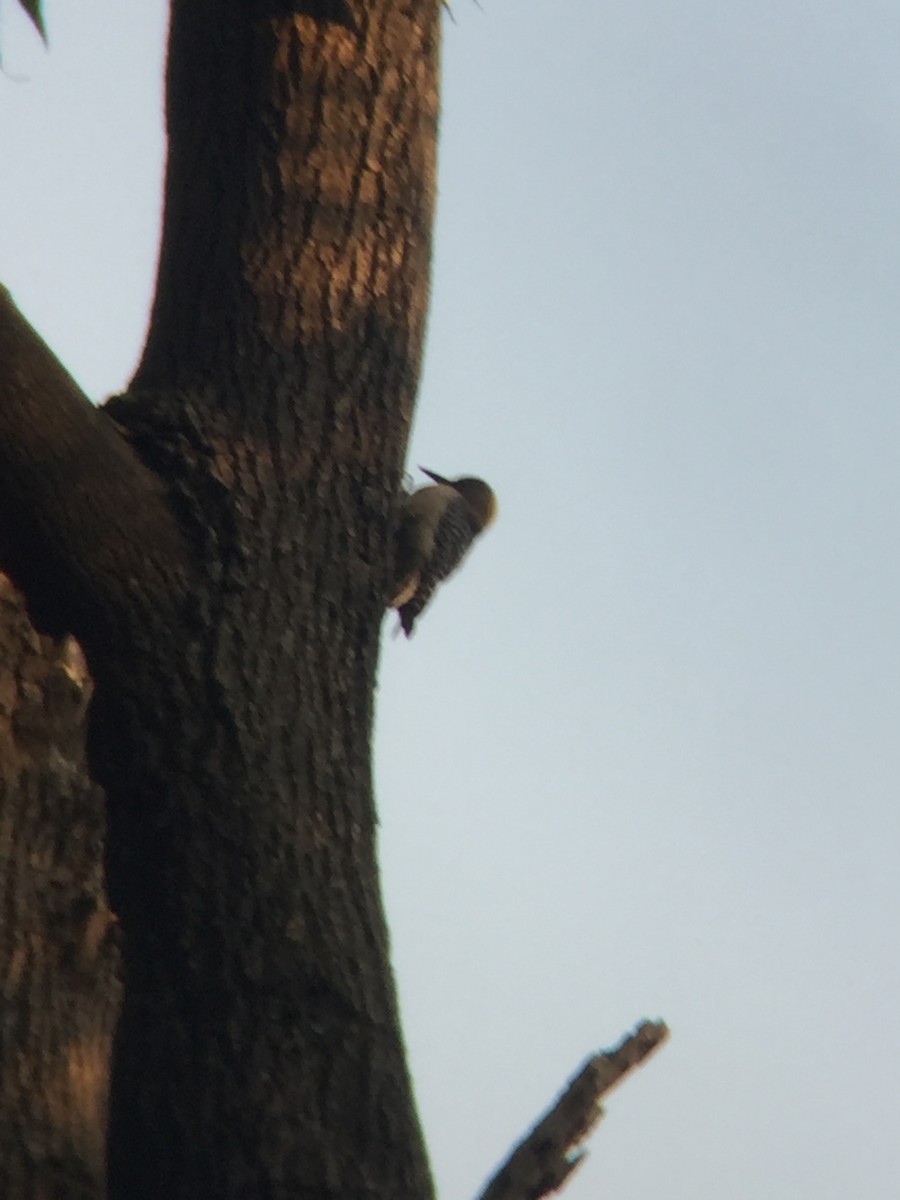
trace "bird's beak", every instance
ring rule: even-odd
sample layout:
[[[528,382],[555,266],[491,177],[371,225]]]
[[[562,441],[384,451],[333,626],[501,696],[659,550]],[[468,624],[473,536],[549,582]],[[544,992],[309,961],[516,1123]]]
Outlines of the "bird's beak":
[[[419,469],[434,481],[440,484],[450,484],[451,481],[444,477],[426,468],[420,466]]]

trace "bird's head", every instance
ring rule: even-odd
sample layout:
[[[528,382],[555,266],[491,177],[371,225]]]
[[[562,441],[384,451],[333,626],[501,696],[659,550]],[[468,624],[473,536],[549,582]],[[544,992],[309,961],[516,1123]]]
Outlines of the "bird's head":
[[[436,483],[451,487],[464,499],[472,511],[481,529],[487,528],[496,518],[498,511],[498,505],[495,494],[488,484],[476,477],[463,477],[453,480],[423,467],[419,468]]]

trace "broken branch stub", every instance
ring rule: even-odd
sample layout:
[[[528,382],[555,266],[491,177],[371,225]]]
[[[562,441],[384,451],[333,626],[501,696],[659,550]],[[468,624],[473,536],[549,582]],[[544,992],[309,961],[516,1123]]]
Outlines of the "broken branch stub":
[[[481,1193],[477,1200],[536,1200],[562,1188],[587,1155],[582,1144],[604,1114],[600,1100],[667,1039],[670,1032],[664,1022],[647,1022],[642,1023],[614,1049],[592,1056],[569,1083],[553,1105],[512,1152]]]

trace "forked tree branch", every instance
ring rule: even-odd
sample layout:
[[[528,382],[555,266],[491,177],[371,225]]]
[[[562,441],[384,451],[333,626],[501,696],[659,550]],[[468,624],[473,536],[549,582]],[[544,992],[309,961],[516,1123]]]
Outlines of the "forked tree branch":
[[[0,569],[10,572],[31,605],[54,609],[43,614],[52,629],[74,632],[81,640],[88,631],[81,625],[107,625],[115,620],[114,610],[127,611],[142,594],[147,606],[158,606],[171,598],[175,579],[187,560],[181,533],[170,510],[162,482],[142,464],[113,421],[90,401],[17,308],[7,290],[0,285]]]
[[[605,1113],[600,1100],[629,1073],[639,1065],[668,1038],[669,1032],[664,1022],[643,1022],[615,1049],[595,1055],[589,1059],[552,1106],[517,1147],[485,1187],[478,1200],[537,1200],[562,1188],[587,1155],[581,1145]]]

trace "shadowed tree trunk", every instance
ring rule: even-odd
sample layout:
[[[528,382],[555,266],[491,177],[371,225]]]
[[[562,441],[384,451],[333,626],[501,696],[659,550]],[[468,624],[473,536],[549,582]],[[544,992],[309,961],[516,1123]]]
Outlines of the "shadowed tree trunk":
[[[87,777],[84,759],[84,718],[91,687],[79,651],[70,639],[57,644],[35,633],[12,586],[0,575],[0,877],[3,899],[0,927],[0,978],[3,982],[0,1018],[0,1195],[16,1200],[23,1195],[93,1200],[103,1171],[105,1112],[110,1039],[118,1008],[117,951],[114,921],[103,898],[102,871],[103,794]]]
[[[114,1048],[109,1106],[109,1195],[116,1200],[169,1197],[429,1197],[431,1185],[406,1071],[377,876],[370,757],[373,694],[394,514],[422,349],[434,188],[439,0],[290,4],[247,0],[174,0],[168,73],[169,161],[159,283],[144,357],[129,392],[95,411],[7,302],[0,314],[0,563],[21,587],[41,628],[78,637],[94,679],[87,763],[107,797],[106,882],[121,929],[123,1000]],[[48,820],[58,839],[73,818],[24,786],[2,819],[20,826]],[[14,903],[16,946],[26,934],[30,902]],[[117,989],[107,977],[92,1011],[109,1013]],[[85,874],[89,875],[100,824],[94,808]],[[45,643],[47,668],[66,649]],[[16,1196],[32,1195],[24,1169]]]

